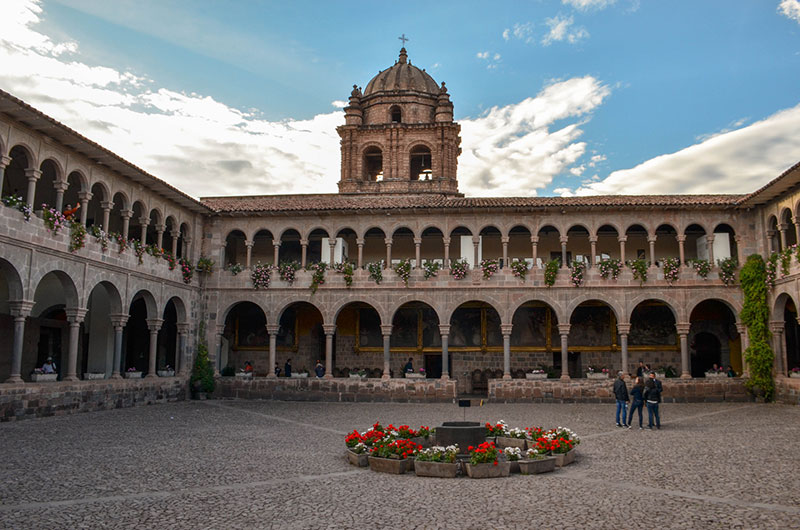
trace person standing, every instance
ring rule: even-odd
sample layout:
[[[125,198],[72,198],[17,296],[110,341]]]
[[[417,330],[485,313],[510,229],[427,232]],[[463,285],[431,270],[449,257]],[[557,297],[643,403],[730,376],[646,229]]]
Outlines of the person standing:
[[[644,385],[641,377],[636,377],[634,384],[630,392],[632,398],[632,402],[629,410],[628,423],[628,428],[631,429],[634,411],[638,411],[639,429],[643,429],[643,411],[644,399],[643,395],[644,389]]]
[[[640,378],[641,378],[641,382],[645,376],[645,366],[642,360],[639,360],[638,366],[636,370],[636,376]]]
[[[284,368],[284,374],[286,378],[291,377],[292,371],[291,362],[291,358],[288,358],[286,362]]]
[[[628,391],[624,379],[624,371],[618,371],[618,378],[614,381],[613,389],[616,399],[616,427],[627,427],[626,419],[627,415],[627,406],[629,399]],[[620,423],[620,411],[622,416],[622,423]]]
[[[648,428],[652,430],[654,423],[654,416],[655,418],[655,427],[660,430],[660,421],[659,404],[661,401],[662,383],[655,378],[655,372],[651,371],[649,373],[649,378],[645,386],[644,396],[648,411]]]
[[[277,362],[275,363],[274,372],[276,377],[279,377],[281,372],[281,370]]]

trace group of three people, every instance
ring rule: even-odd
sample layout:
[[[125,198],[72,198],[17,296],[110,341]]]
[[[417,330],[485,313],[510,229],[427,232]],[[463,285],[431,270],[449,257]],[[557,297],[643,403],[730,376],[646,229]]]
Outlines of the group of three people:
[[[639,428],[643,430],[643,406],[647,405],[648,417],[648,429],[661,429],[659,406],[663,387],[661,381],[656,379],[655,372],[650,371],[645,383],[640,375],[636,376],[629,396],[628,388],[624,380],[624,373],[620,371],[613,387],[616,400],[616,426],[631,428],[634,412],[638,410]],[[628,403],[633,396],[629,412]]]

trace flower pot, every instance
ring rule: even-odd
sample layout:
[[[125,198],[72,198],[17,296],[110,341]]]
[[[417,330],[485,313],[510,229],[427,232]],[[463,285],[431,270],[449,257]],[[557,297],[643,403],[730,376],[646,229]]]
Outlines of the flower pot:
[[[366,379],[366,373],[365,375],[361,375],[356,373],[357,374],[349,374],[349,378],[354,379]]]
[[[497,466],[492,463],[484,463],[473,465],[469,462],[465,463],[465,466],[467,474],[470,478],[493,478],[508,477],[510,472],[510,462],[502,462],[498,461]]]
[[[551,456],[555,457],[555,465],[558,467],[563,467],[572,463],[575,461],[575,456],[576,450],[572,449],[566,453],[555,453]]]
[[[254,376],[252,372],[237,372],[236,374],[235,372],[235,377],[240,378],[246,378],[250,379]]]
[[[515,460],[517,461],[507,461],[508,465],[509,463],[510,473],[520,473],[520,469],[519,460]]]
[[[156,374],[160,377],[172,377],[176,374],[174,370],[158,370]]]
[[[531,380],[545,380],[547,379],[547,375],[546,373],[540,374],[536,373],[526,373],[526,379]]]
[[[368,456],[368,463],[371,470],[378,472],[393,474],[403,474],[413,468],[413,460],[405,459],[379,458],[381,457]]]
[[[727,378],[727,374],[723,372],[716,372],[718,373],[710,372],[706,372],[704,377],[711,379],[720,379]]]
[[[142,372],[140,371],[135,371],[133,372],[126,372],[124,373],[124,377],[128,379],[138,379],[142,378]]]
[[[586,373],[586,378],[589,379],[603,380],[609,378],[609,374],[599,373]]]
[[[369,467],[369,453],[356,453],[348,449],[347,452],[347,457],[350,464],[359,467]]]
[[[520,473],[524,475],[533,474],[539,474],[554,471],[556,464],[556,457],[549,456],[541,459],[529,460],[520,460],[519,463]]]
[[[519,438],[503,437],[498,436],[496,439],[495,444],[497,448],[502,449],[508,447],[516,447],[523,451],[525,450],[527,445],[527,440]]]
[[[309,374],[304,372],[305,373],[293,373],[291,374],[291,378],[307,378]]]
[[[800,372],[790,372],[790,377],[793,378],[800,378]]]
[[[417,476],[440,478],[455,478],[457,474],[458,466],[457,462],[452,463],[423,461],[415,460],[414,465],[414,470]]]
[[[405,373],[405,378],[412,379],[423,379],[426,377],[425,374],[413,373]]]
[[[83,379],[86,380],[101,380],[105,378],[105,373],[88,372],[83,374]]]
[[[35,374],[31,374],[31,381],[36,382],[44,382],[57,381],[58,374],[54,373],[50,374],[39,374],[33,373]]]

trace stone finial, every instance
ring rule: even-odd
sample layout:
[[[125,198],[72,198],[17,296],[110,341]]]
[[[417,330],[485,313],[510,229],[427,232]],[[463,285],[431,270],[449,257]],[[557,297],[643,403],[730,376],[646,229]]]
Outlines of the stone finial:
[[[407,58],[408,58],[407,53],[405,48],[404,47],[400,49],[399,59],[399,63],[404,64],[408,63]]]

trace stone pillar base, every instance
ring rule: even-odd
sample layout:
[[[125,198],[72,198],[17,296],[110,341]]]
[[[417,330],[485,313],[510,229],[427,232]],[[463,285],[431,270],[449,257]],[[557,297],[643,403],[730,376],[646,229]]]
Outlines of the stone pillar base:
[[[382,380],[385,381],[389,381],[391,378],[392,377],[388,374],[383,374],[381,377]]]
[[[326,374],[322,377],[325,379],[333,379],[333,375],[331,374]]]
[[[112,374],[110,377],[110,379],[122,379],[122,376],[119,374]]]
[[[680,377],[680,379],[692,379],[692,378],[691,374],[687,373],[682,373]]]
[[[73,376],[65,376],[63,379],[63,381],[79,381],[79,378],[75,375],[71,375]]]
[[[440,380],[446,381],[450,379],[450,376],[447,374],[443,374],[440,378]]]
[[[560,380],[563,381],[570,381],[571,379],[572,378],[568,375],[562,375],[561,377],[560,375]]]
[[[504,380],[511,380],[512,378],[510,374],[504,374],[502,378]]]
[[[153,373],[149,373],[143,378],[148,379],[153,379],[158,377],[157,375]]]
[[[24,383],[23,379],[19,376],[12,376],[7,379],[6,379],[4,383],[10,384],[17,383]]]

